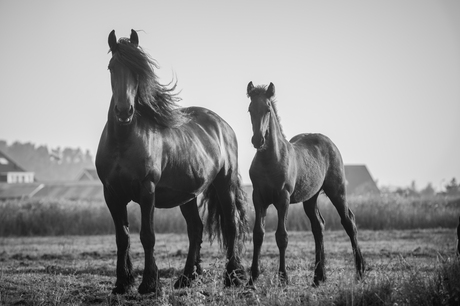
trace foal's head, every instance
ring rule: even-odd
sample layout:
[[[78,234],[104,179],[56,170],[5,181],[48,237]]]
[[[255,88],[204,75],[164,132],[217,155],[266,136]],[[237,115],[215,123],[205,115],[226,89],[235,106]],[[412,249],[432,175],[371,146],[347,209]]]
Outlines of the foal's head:
[[[251,81],[247,87],[247,94],[251,101],[249,108],[249,113],[250,113],[253,131],[252,144],[256,149],[261,150],[265,148],[267,138],[269,131],[269,123],[271,114],[276,116],[276,111],[274,107],[274,102],[275,88],[273,83],[269,84],[268,88],[264,86],[259,86],[255,87]]]

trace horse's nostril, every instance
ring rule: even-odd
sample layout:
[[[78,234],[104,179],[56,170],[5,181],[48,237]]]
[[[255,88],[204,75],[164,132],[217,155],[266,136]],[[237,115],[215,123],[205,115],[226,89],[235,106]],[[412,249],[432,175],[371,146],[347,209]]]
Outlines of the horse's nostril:
[[[132,115],[134,111],[134,109],[132,105],[131,104],[128,112],[130,116],[131,115]]]

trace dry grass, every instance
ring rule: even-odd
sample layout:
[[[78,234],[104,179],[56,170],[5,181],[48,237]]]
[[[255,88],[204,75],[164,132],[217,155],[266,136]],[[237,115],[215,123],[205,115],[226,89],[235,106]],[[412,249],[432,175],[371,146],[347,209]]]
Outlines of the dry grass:
[[[168,234],[158,234],[155,252],[160,272],[162,290],[161,294],[141,296],[135,292],[120,296],[108,296],[115,280],[115,268],[116,252],[114,236],[79,236],[0,238],[0,305],[104,305],[108,304],[117,305],[313,305],[458,305],[460,295],[459,264],[454,255],[456,239],[454,230],[438,229],[434,230],[386,231],[360,231],[359,237],[367,268],[364,280],[356,282],[350,244],[344,231],[325,231],[326,265],[328,280],[318,288],[311,288],[313,274],[314,244],[311,232],[290,232],[287,260],[290,283],[286,286],[280,286],[277,280],[278,253],[273,232],[268,232],[262,249],[261,266],[263,270],[255,291],[223,287],[224,255],[216,245],[203,244],[202,256],[205,273],[194,282],[191,288],[176,290],[172,289],[172,285],[182,269],[185,262],[188,243],[186,235]],[[132,252],[137,286],[140,282],[143,265],[143,251],[137,235],[132,235]],[[252,252],[252,244],[247,242],[243,264],[249,269]]]

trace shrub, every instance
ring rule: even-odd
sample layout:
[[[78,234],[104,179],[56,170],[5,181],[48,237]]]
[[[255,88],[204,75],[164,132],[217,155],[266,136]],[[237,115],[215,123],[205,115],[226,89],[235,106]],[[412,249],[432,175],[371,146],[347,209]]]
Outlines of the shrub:
[[[65,235],[80,235],[113,234],[114,230],[113,222],[106,204],[100,201],[56,200],[41,200],[31,199],[25,201],[15,200],[0,202],[0,236]],[[456,228],[460,212],[460,199],[455,199],[443,197],[407,198],[395,195],[383,196],[349,197],[349,205],[355,215],[357,224],[359,229],[381,230],[394,230],[437,228]],[[156,209],[154,223],[155,231],[161,233],[186,233],[186,223],[178,207],[171,209]],[[310,230],[310,223],[304,212],[301,204],[290,205],[287,225],[288,231],[303,231]],[[319,208],[325,220],[327,230],[343,230],[337,211],[325,196],[321,196],[319,200]],[[131,202],[128,206],[129,223],[131,232],[139,232],[141,227],[141,221],[139,205]],[[277,213],[274,207],[270,205],[266,218],[266,231],[274,231],[277,227]],[[248,205],[251,231],[255,220],[252,204]]]

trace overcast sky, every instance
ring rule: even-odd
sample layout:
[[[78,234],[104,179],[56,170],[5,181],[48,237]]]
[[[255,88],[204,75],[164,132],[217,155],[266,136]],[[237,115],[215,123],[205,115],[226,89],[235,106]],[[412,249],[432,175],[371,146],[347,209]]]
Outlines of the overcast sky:
[[[245,182],[249,183],[248,169],[255,152],[250,142],[252,134],[245,87],[250,80],[256,85],[274,83],[282,125],[288,139],[302,132],[318,132],[329,136],[340,148],[345,164],[366,164],[380,186],[408,186],[414,179],[420,189],[430,182],[438,189],[454,177],[460,180],[460,1],[419,0],[389,1],[128,1],[0,1],[0,138],[10,144],[15,141],[29,142],[50,147],[79,147],[95,155],[100,135],[106,120],[111,94],[108,66],[109,58],[107,40],[109,32],[114,28],[118,37],[128,37],[131,29],[138,30],[141,45],[162,67],[157,73],[163,83],[168,83],[173,76],[177,77],[183,106],[199,105],[213,110],[223,117],[236,131],[239,142],[240,171]]]

